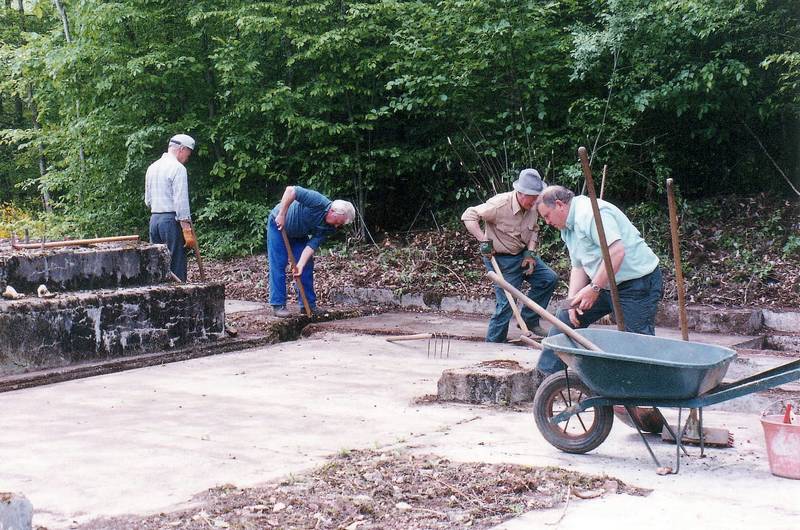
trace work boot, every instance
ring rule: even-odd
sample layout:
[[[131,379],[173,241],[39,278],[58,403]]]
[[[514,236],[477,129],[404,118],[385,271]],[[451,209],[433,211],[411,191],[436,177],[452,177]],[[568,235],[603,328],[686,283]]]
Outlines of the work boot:
[[[280,305],[282,306],[273,306],[273,312],[274,316],[281,318],[286,318],[291,316],[291,312],[287,309],[285,305]]]

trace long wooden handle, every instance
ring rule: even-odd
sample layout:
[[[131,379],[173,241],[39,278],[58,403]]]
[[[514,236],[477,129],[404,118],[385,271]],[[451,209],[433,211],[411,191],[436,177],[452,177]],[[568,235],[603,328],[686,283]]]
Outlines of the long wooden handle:
[[[398,335],[386,337],[386,341],[391,342],[407,341],[412,340],[431,339],[434,335],[431,333],[418,333],[420,334],[402,335]]]
[[[598,203],[593,180],[589,163],[587,151],[585,147],[579,147],[578,152],[582,165],[583,172],[586,180],[586,185],[592,206],[602,254],[609,285],[617,326],[620,331],[625,331],[624,319],[622,311],[612,263],[611,260]]]
[[[530,332],[526,324],[522,318],[517,304],[512,296],[508,291],[504,290],[505,295],[510,303],[513,314],[521,331],[526,335],[530,333]],[[491,263],[495,273],[500,277],[503,278],[501,270],[493,254],[491,257]]]
[[[494,282],[510,293],[528,307],[550,323],[577,343],[586,348],[593,351],[604,351],[588,339],[579,334],[550,313],[513,286],[493,272],[489,272],[488,277]]]
[[[670,220],[671,234],[673,255],[675,264],[676,283],[676,287],[678,295],[678,300],[680,327],[683,340],[689,341],[688,326],[685,303],[685,292],[680,249],[679,231],[676,207],[673,186],[673,179],[669,178],[666,182],[668,205]]]
[[[541,350],[543,349],[543,345],[539,342],[530,337],[525,335],[521,335],[520,337],[520,341],[521,341],[535,349]]]
[[[54,248],[68,246],[83,246],[93,244],[126,241],[137,241],[140,239],[138,235],[130,235],[128,236],[118,236],[98,238],[57,241],[42,243],[13,243],[12,246],[15,249],[29,249]]]
[[[312,314],[311,309],[308,301],[306,295],[302,282],[299,278],[295,278],[295,283],[299,290],[304,308],[307,316],[311,318]],[[296,269],[296,264],[288,237],[284,229],[279,229],[283,239],[286,249],[289,262],[293,271]]]
[[[201,281],[206,282],[206,277],[202,260],[198,244],[195,235],[195,240],[192,246],[197,262]]]

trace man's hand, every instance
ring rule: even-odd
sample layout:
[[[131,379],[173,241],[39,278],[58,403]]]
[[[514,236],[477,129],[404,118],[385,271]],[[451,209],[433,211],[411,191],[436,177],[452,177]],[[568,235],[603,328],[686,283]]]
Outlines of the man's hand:
[[[592,288],[592,283],[582,288],[572,299],[571,307],[578,309],[582,312],[591,308],[597,300],[600,294]]]
[[[533,251],[526,249],[523,253],[523,258],[521,264],[521,266],[525,275],[529,275],[533,273],[535,269],[536,265],[535,257]]]
[[[579,321],[577,316],[578,314],[582,315],[583,313],[584,312],[578,309],[573,308],[568,310],[568,313],[571,324],[572,323],[573,327],[577,328],[580,327],[580,321]]]
[[[490,258],[494,253],[493,242],[490,238],[485,241],[482,241],[480,245],[480,252],[483,257]]]
[[[194,232],[192,223],[189,221],[182,221],[180,222],[186,248],[193,248],[197,244],[196,237]]]
[[[304,266],[298,263],[295,267],[293,267],[291,271],[294,278],[299,279],[302,274]]]
[[[282,211],[281,210],[275,218],[274,221],[276,225],[279,230],[283,230],[283,226],[284,228],[286,214]]]

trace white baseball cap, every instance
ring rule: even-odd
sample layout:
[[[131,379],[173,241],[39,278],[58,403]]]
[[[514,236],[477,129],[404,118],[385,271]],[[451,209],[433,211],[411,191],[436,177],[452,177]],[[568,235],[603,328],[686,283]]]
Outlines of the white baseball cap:
[[[177,134],[172,137],[169,142],[172,144],[175,144],[186,147],[193,151],[195,147],[195,140],[191,136],[184,134]]]

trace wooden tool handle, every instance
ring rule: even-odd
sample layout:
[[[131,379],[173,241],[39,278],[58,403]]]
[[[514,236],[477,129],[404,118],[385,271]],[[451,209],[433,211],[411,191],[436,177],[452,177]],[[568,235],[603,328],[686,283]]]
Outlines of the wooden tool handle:
[[[604,351],[588,339],[577,333],[570,327],[562,322],[509,283],[493,272],[489,272],[488,277],[518,299],[525,305],[535,312],[573,340],[585,348],[594,351]]]
[[[610,255],[595,191],[594,183],[589,165],[588,155],[585,147],[579,147],[578,152],[586,182],[587,191],[589,195],[592,207],[601,250],[608,280],[617,326],[620,331],[625,331],[624,320],[615,279],[615,275],[611,261]]]
[[[520,341],[521,341],[532,347],[536,349],[542,350],[543,349],[543,345],[539,342],[526,335],[522,335],[519,337]]]
[[[510,293],[504,290],[505,295],[510,303],[513,314],[521,331],[526,335],[530,334],[530,332],[522,317],[516,302]],[[501,270],[493,254],[491,257],[491,263],[495,273],[500,277],[503,278]]]
[[[28,249],[55,248],[69,246],[82,246],[102,243],[128,241],[139,241],[139,235],[130,235],[128,236],[118,236],[98,238],[57,241],[41,243],[12,243],[12,247],[15,249]]]
[[[197,262],[198,267],[201,281],[206,282],[206,277],[198,243],[195,238],[194,244],[192,246]]]
[[[673,187],[673,179],[669,178],[666,182],[668,205],[670,220],[672,247],[675,266],[676,280],[676,286],[678,297],[679,317],[682,340],[689,341],[688,326],[685,303],[685,296],[684,279],[682,270],[681,259],[678,222]]]
[[[386,341],[391,342],[407,341],[411,340],[430,339],[433,337],[433,333],[418,333],[420,334],[402,335],[398,335],[394,336],[386,337]]]
[[[295,283],[299,290],[304,308],[307,316],[311,318],[312,314],[311,309],[308,301],[306,295],[302,282],[299,278],[295,278]],[[296,269],[296,264],[288,237],[284,229],[279,229],[283,239],[286,249],[289,262],[291,266],[292,270]]]

